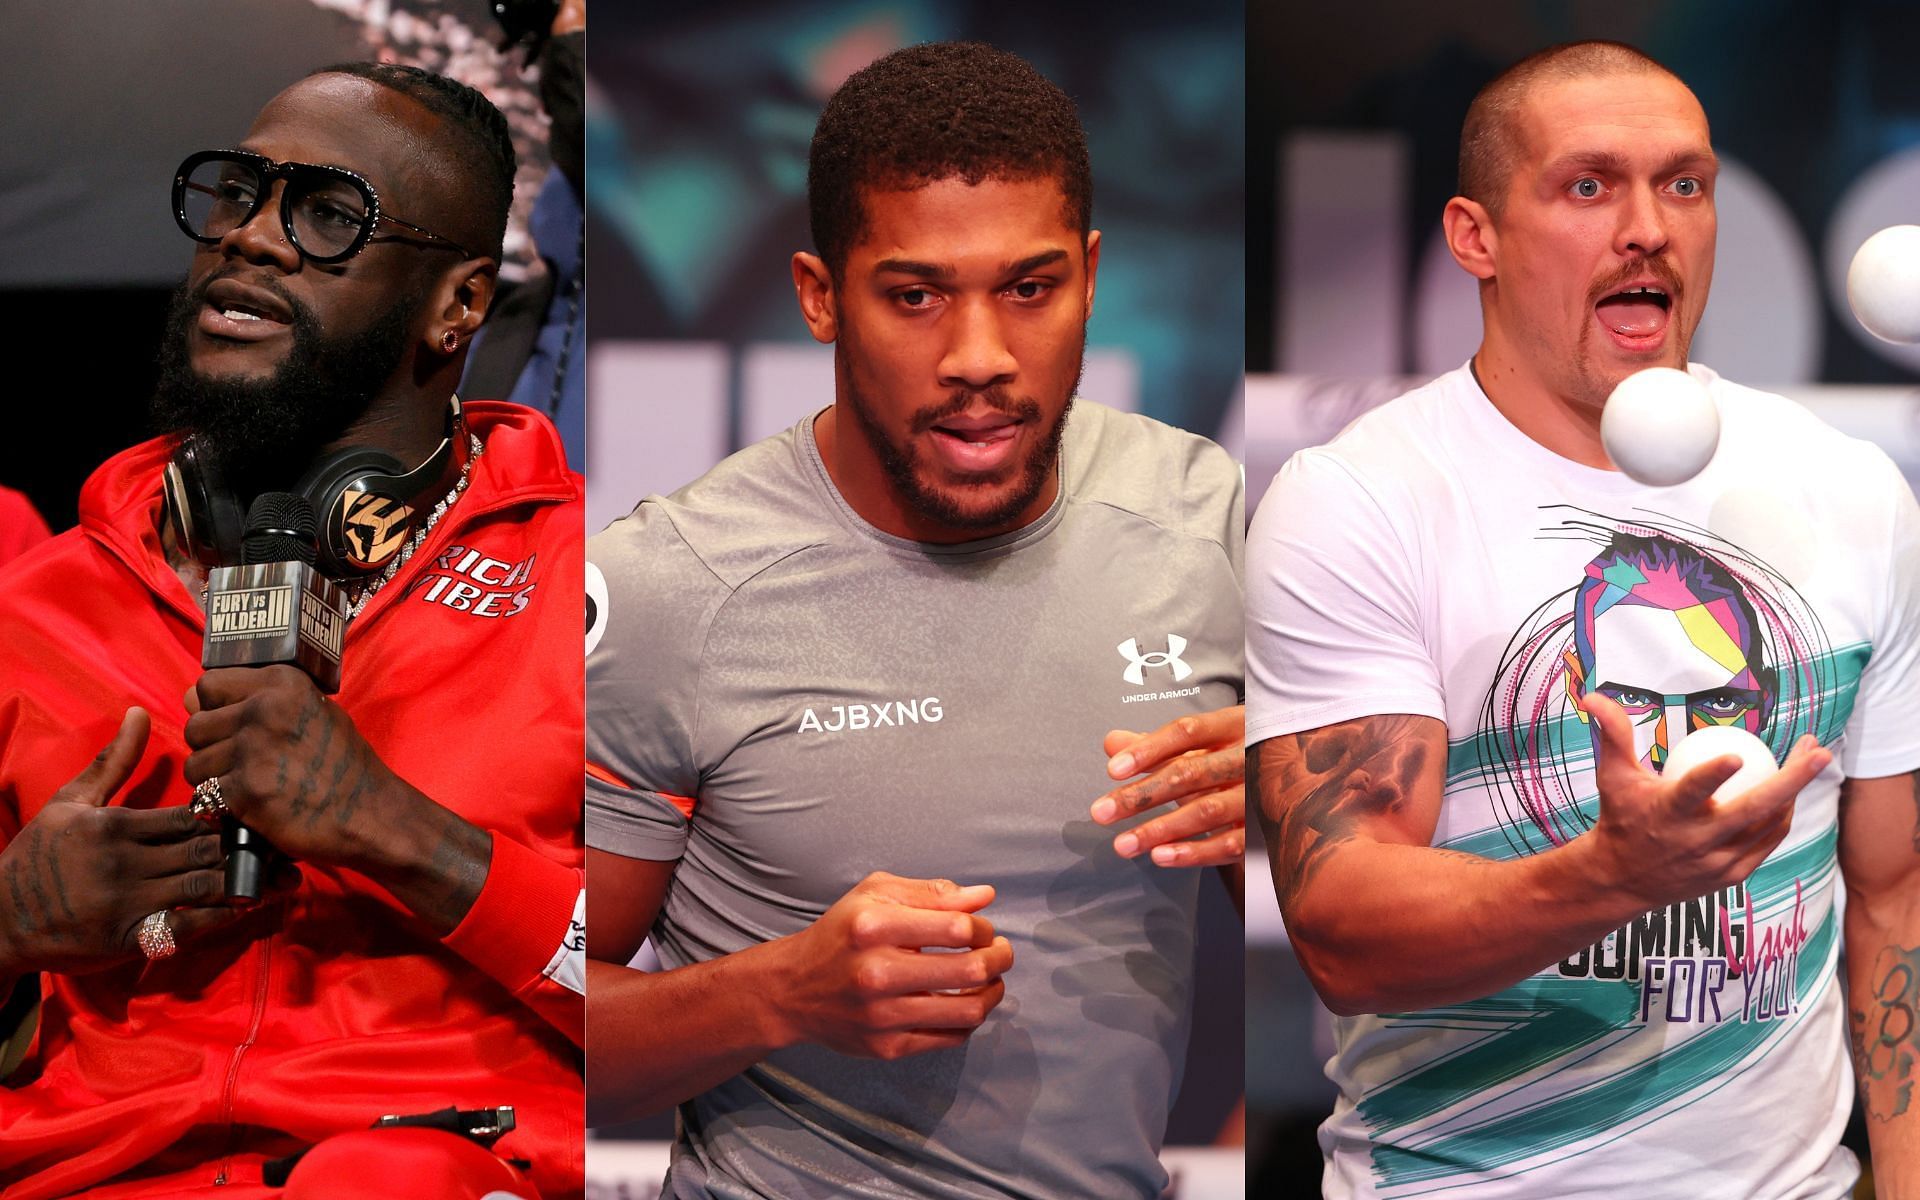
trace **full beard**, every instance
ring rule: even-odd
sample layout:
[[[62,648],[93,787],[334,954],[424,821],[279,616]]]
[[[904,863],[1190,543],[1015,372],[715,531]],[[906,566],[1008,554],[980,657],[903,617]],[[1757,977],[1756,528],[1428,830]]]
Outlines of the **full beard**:
[[[1037,439],[1024,460],[1003,471],[960,480],[958,486],[939,486],[924,480],[920,458],[911,443],[896,444],[881,423],[850,365],[845,336],[835,346],[840,376],[846,383],[846,401],[861,431],[881,463],[892,489],[915,514],[931,523],[958,531],[983,533],[1007,527],[1020,518],[1044,491],[1055,471],[1067,421],[1084,367],[1084,325],[1080,332],[1075,379],[1055,421]],[[982,391],[956,390],[945,403],[916,411],[909,425],[912,436],[922,436],[943,421],[964,411],[977,396],[993,409],[1032,426],[1041,421],[1042,409],[1034,398],[1014,398],[998,387]],[[971,498],[998,490],[1009,473],[1018,480],[995,500],[985,504],[969,503]]]
[[[285,360],[268,376],[256,379],[205,377],[189,361],[187,342],[211,277],[197,288],[184,282],[172,297],[158,363],[159,377],[148,412],[155,431],[193,437],[201,460],[217,472],[225,488],[246,501],[265,490],[291,488],[324,446],[339,439],[369,408],[381,388],[394,375],[405,352],[412,321],[425,297],[423,290],[398,297],[359,332],[339,338],[327,337],[309,308],[281,294],[290,311],[290,344]]]

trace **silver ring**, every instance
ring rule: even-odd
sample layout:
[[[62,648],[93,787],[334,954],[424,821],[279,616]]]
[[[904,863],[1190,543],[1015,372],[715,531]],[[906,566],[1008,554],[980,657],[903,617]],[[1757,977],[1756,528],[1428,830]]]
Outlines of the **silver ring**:
[[[219,777],[215,775],[195,786],[194,797],[189,806],[190,811],[195,817],[208,822],[216,822],[231,812],[223,797]]]
[[[177,949],[167,910],[160,910],[150,914],[141,921],[137,933],[137,941],[142,952],[150,960],[159,960],[173,956]]]

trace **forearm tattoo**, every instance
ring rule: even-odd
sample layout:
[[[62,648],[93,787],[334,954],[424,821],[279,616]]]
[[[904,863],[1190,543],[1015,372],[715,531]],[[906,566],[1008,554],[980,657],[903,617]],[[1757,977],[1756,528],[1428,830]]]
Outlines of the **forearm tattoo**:
[[[1428,771],[1438,768],[1433,749],[1419,731],[1424,718],[1388,714],[1274,738],[1260,744],[1252,762],[1260,816],[1283,909],[1299,897],[1339,845],[1354,838],[1366,822],[1401,811]]]
[[[450,931],[460,924],[477,899],[488,875],[493,841],[487,832],[455,817],[447,826],[431,851],[429,877],[432,883],[418,898],[420,915],[435,927]]]
[[[1890,945],[1883,947],[1870,968],[1863,994],[1856,994],[1849,1005],[1850,1037],[1863,1104],[1871,1119],[1884,1122],[1907,1112],[1911,1106],[1917,1054],[1920,1050],[1916,1026],[1920,1021],[1920,947],[1901,948]]]

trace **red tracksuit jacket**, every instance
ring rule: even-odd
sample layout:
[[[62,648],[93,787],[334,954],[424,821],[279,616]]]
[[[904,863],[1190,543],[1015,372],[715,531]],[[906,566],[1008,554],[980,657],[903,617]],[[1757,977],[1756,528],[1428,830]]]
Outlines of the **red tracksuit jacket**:
[[[0,1198],[60,1197],[101,1184],[102,1200],[200,1191],[236,1200],[260,1195],[260,1163],[390,1113],[514,1104],[520,1125],[496,1149],[534,1162],[534,1180],[550,1200],[582,1193],[582,1002],[565,959],[581,896],[583,493],[550,423],[525,407],[476,401],[465,412],[484,445],[466,490],[411,559],[348,626],[339,701],[383,761],[415,787],[493,834],[491,870],[473,910],[450,936],[439,940],[366,876],[305,863],[299,893],[152,964],[137,961],[86,976],[45,976],[40,1031],[26,1061],[0,1092]],[[132,781],[115,802],[147,807],[186,804],[183,692],[201,675],[203,613],[160,552],[161,478],[168,447],[151,441],[110,459],[85,484],[78,528],[36,548],[0,574],[0,841],[10,838],[109,741],[130,704],[152,713],[152,737]]]

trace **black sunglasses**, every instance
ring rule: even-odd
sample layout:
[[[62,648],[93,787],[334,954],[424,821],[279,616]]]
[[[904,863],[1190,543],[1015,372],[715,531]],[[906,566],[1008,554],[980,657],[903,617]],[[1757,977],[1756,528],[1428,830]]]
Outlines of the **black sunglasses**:
[[[252,219],[266,202],[275,179],[287,180],[280,204],[281,223],[288,239],[307,260],[328,264],[342,262],[362,250],[382,222],[401,227],[428,243],[455,250],[467,257],[475,257],[458,243],[381,211],[378,195],[366,178],[344,168],[290,162],[278,164],[263,156],[239,150],[211,150],[188,155],[177,170],[172,192],[174,215],[182,230],[198,242],[213,244]]]

